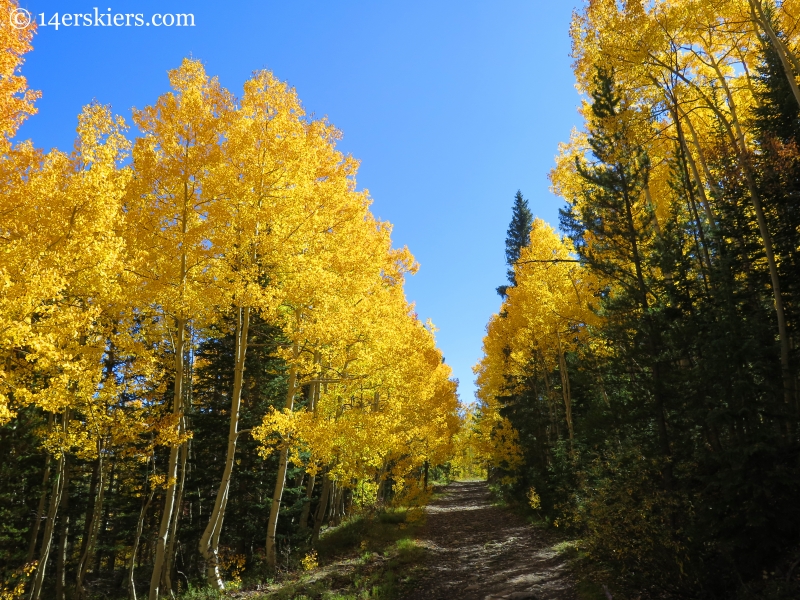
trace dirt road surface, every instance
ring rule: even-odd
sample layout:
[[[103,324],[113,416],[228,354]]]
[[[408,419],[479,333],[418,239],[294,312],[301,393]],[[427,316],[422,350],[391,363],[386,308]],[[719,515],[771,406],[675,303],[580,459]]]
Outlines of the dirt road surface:
[[[442,496],[427,506],[427,522],[418,542],[428,549],[428,560],[418,580],[403,595],[403,600],[576,600],[566,562],[553,547],[556,540],[545,532],[533,528],[516,514],[491,504],[486,482],[455,482],[446,487]]]

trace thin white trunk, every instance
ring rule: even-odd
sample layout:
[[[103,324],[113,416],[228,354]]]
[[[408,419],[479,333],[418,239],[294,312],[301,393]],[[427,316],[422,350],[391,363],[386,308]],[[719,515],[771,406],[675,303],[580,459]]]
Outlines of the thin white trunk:
[[[288,447],[283,447],[280,452],[279,465],[274,493],[268,521],[268,526],[266,542],[266,562],[269,569],[275,570],[277,562],[275,542],[277,524],[288,464]],[[294,397],[296,392],[297,368],[293,363],[290,369],[290,374],[287,392],[286,406],[289,411],[293,410]],[[298,345],[295,341],[293,356],[296,361],[299,353]]]
[[[226,460],[222,477],[208,524],[199,542],[199,550],[206,562],[206,577],[209,584],[217,590],[223,590],[224,586],[219,569],[218,550],[218,542],[222,528],[229,491],[230,483],[235,460],[236,445],[239,433],[238,428],[246,353],[247,349],[251,308],[239,308],[235,353],[234,385],[231,400],[231,405],[228,442]]]
[[[63,454],[56,462],[55,480],[54,480],[50,498],[50,502],[43,536],[42,545],[31,591],[30,600],[38,600],[41,596],[42,588],[52,543],[54,527],[64,487],[64,472],[65,458]]]
[[[774,306],[777,320],[780,349],[784,398],[785,402],[790,405],[793,403],[794,391],[794,379],[791,374],[790,361],[790,344],[786,322],[779,275],[771,236],[762,203],[749,161],[749,153],[746,140],[740,126],[736,111],[736,103],[725,78],[716,62],[712,62],[712,66],[720,79],[721,86],[726,95],[727,103],[731,112],[734,129],[726,128],[743,172],[754,210],[767,262],[773,292]],[[720,112],[715,107],[709,106],[720,116]]]
[[[568,428],[570,443],[572,445],[574,438],[574,434],[572,417],[571,394],[566,362],[560,338],[560,334],[557,330],[556,335],[558,344],[559,362],[559,368],[562,384],[562,394],[564,399],[566,420]]]
[[[164,505],[156,546],[156,552],[150,584],[149,600],[158,600],[160,584],[164,567],[168,539],[177,491],[177,474],[179,445],[173,445],[170,451],[166,474],[167,482]],[[177,337],[175,351],[175,378],[173,400],[173,415],[177,418],[179,434],[183,434],[183,421],[182,417],[183,407],[184,359],[184,351],[186,323],[184,319],[177,319]]]
[[[62,513],[60,523],[59,540],[56,558],[56,575],[55,600],[66,600],[66,568],[68,543],[70,523],[69,508],[69,487],[71,468],[71,461],[69,457],[65,457],[64,476],[64,480],[61,504],[61,509]]]
[[[146,514],[153,499],[156,487],[152,487],[145,503],[143,504],[138,521],[128,570],[128,591],[130,600],[137,600],[135,587],[134,574],[137,555],[146,516]],[[146,480],[145,485],[148,485]]]
[[[299,521],[299,527],[305,530],[308,526],[308,519],[310,514],[311,500],[315,484],[316,475],[311,475],[307,483],[305,493],[305,503],[303,507]],[[322,372],[318,370],[312,389],[310,406],[306,407],[308,411],[313,413],[316,418],[317,408],[320,397]],[[321,354],[318,349],[315,353],[314,362],[318,367],[321,362]]]
[[[188,441],[186,441],[179,447],[179,467],[181,475],[178,485],[175,506],[175,513],[171,523],[169,540],[165,560],[162,581],[163,590],[169,590],[172,595],[172,584],[171,577],[175,555],[175,547],[179,522],[183,503],[187,461],[188,457]],[[184,415],[182,429],[185,430],[185,417]]]
[[[691,169],[694,180],[695,179],[701,198],[701,203],[707,219],[709,223],[709,228],[713,231],[716,227],[716,223],[711,209],[709,200],[707,196],[705,187],[701,177],[692,153],[686,145],[684,140],[687,161]],[[700,153],[697,137],[691,122],[687,117],[683,118],[689,128],[692,135],[693,143],[697,149],[699,158],[703,161],[703,157]],[[706,172],[707,179],[710,175],[706,165],[703,165]],[[712,185],[710,181],[708,185]]]
[[[314,518],[314,526],[313,530],[312,541],[315,542],[319,539],[319,535],[321,527],[326,511],[331,490],[331,481],[327,474],[324,476],[320,499]]]
[[[557,415],[557,409],[556,402],[553,396],[550,383],[547,363],[542,356],[543,374],[545,385],[546,395],[548,399],[548,403],[550,410],[551,426],[555,433],[556,439],[560,439],[560,432],[559,421]]]
[[[786,77],[796,101],[800,107],[800,90],[797,84],[794,70],[798,66],[796,61],[784,43],[780,40],[763,10],[760,0],[748,0],[750,6],[752,19],[755,24],[760,25],[769,38],[772,46],[779,58],[783,67]]]
[[[710,171],[696,130],[688,114],[684,113],[684,119],[692,136],[692,141],[697,153],[700,164],[709,186],[713,194],[720,195],[721,191]],[[709,200],[704,206],[707,217],[711,223],[716,224],[716,219]]]
[[[94,547],[102,517],[101,516],[105,490],[105,478],[103,454],[103,445],[101,441],[98,441],[98,483],[91,513],[91,522],[88,527],[88,532],[87,539],[84,545],[84,551],[79,561],[76,571],[76,597],[81,598],[85,598],[84,580],[94,553]]]
[[[308,480],[305,491],[305,503],[302,509],[299,521],[299,529],[305,529],[308,527],[308,519],[310,514],[311,502],[316,479],[315,475],[311,475]]]
[[[36,518],[31,533],[26,561],[26,563],[32,562],[34,557],[38,538],[38,534],[41,522],[44,517],[48,493],[48,486],[51,470],[50,464],[51,460],[50,455],[47,453],[42,483],[42,489],[36,514]]]

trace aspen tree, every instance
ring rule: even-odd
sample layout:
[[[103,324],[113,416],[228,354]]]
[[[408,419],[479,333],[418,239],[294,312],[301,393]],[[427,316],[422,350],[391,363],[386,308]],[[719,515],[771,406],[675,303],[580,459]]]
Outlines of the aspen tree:
[[[225,250],[220,266],[227,270],[219,278],[232,283],[227,291],[236,316],[233,389],[231,395],[230,423],[225,467],[209,521],[200,541],[200,550],[206,561],[208,581],[218,589],[224,588],[218,568],[218,544],[223,522],[239,433],[238,425],[251,313],[255,310],[269,312],[280,289],[263,282],[277,279],[269,266],[283,263],[297,251],[297,241],[310,233],[302,227],[307,215],[300,210],[297,192],[309,186],[304,180],[306,159],[304,139],[307,132],[302,110],[294,92],[268,72],[259,72],[245,84],[245,93],[223,146],[224,164],[217,172],[218,185],[227,200],[216,207],[215,219],[229,226],[218,229],[214,235],[214,245]],[[291,239],[280,239],[280,231],[295,232]]]
[[[151,600],[157,600],[165,563],[171,525],[178,495],[178,462],[180,447],[186,438],[183,415],[185,360],[187,349],[187,326],[191,321],[197,326],[214,320],[213,305],[220,305],[207,293],[214,288],[211,278],[218,249],[211,244],[213,226],[213,205],[219,199],[212,175],[221,163],[221,143],[233,105],[231,95],[220,86],[217,80],[209,78],[198,61],[185,60],[180,68],[170,72],[170,79],[174,92],[161,96],[155,105],[134,112],[134,121],[144,135],[135,142],[133,156],[137,179],[129,194],[129,242],[135,261],[131,270],[139,279],[141,297],[148,298],[159,312],[164,333],[171,339],[174,358],[172,411],[176,437],[171,444],[166,473],[166,487],[149,595]]]
[[[759,45],[757,28],[750,27],[743,32],[740,23],[753,21],[764,31],[767,23],[761,2],[750,0],[746,3],[732,0],[719,3],[691,2],[658,2],[648,6],[621,7],[608,0],[595,3],[584,13],[576,16],[573,25],[573,50],[577,58],[576,73],[581,89],[590,89],[594,65],[612,68],[621,84],[651,97],[654,84],[658,95],[663,94],[662,82],[672,77],[684,87],[684,105],[701,114],[706,113],[722,127],[743,176],[755,216],[771,284],[778,336],[785,403],[791,404],[794,396],[794,377],[791,363],[791,343],[779,267],[765,209],[754,171],[752,142],[748,135],[744,113],[755,102],[750,85],[738,85],[739,79],[748,77],[753,65],[747,63],[756,60]],[[791,62],[793,55],[786,44],[777,39],[771,42],[782,60]],[[744,71],[743,75],[734,75],[737,60]],[[715,82],[722,94],[713,93],[709,82]],[[732,47],[745,48],[745,53],[732,53]],[[793,83],[796,74],[787,74]],[[672,125],[677,127],[678,113]],[[688,108],[676,112],[685,114]]]

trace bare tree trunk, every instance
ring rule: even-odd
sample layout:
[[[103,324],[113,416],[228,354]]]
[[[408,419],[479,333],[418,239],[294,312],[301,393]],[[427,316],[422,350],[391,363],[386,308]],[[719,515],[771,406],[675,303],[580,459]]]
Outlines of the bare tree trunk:
[[[543,359],[543,373],[547,397],[550,409],[551,425],[555,431],[556,439],[560,440],[560,432],[559,419],[557,413],[557,407],[556,402],[552,395],[552,389],[550,383],[547,364]]]
[[[302,509],[299,521],[299,527],[305,530],[308,526],[308,519],[310,514],[311,500],[315,484],[316,475],[310,475],[306,485],[305,496],[305,503]],[[321,372],[317,372],[316,381],[312,384],[311,397],[310,405],[306,408],[316,416],[318,403],[319,403],[321,387],[320,381],[321,377]],[[314,357],[314,364],[319,365],[321,361],[321,353],[317,350]]]
[[[705,194],[702,183],[693,160],[691,156],[681,123],[677,99],[674,95],[670,94],[672,102],[670,108],[678,136],[679,146],[682,155],[685,160],[680,162],[686,184],[687,199],[692,216],[696,224],[697,234],[699,236],[701,256],[705,259],[705,264],[710,272],[712,266],[704,231],[697,209],[694,194],[692,188],[692,179],[687,168],[687,163],[690,163],[697,186],[705,199]],[[701,270],[705,281],[708,276],[702,260],[700,260]]]
[[[156,547],[155,559],[150,583],[149,600],[158,600],[160,584],[164,567],[168,539],[177,491],[178,445],[171,447],[166,474],[167,482],[164,504]],[[177,341],[175,349],[175,376],[173,400],[173,415],[177,418],[179,434],[183,434],[183,394],[184,372],[184,351],[186,327],[185,319],[177,319]]]
[[[34,577],[31,591],[30,600],[40,600],[45,573],[52,544],[54,526],[61,501],[64,485],[64,475],[65,457],[63,453],[56,461],[56,468],[47,516],[39,558]],[[68,416],[64,414],[63,429],[67,427]]]
[[[69,456],[65,456],[64,481],[62,496],[62,515],[59,528],[59,542],[56,559],[56,579],[55,600],[66,600],[65,590],[66,586],[66,566],[68,543],[70,517],[68,512],[69,504],[69,484],[71,472],[71,461]]]
[[[384,503],[384,497],[387,478],[387,472],[389,467],[388,462],[384,460],[380,471],[377,477],[376,483],[378,484],[378,488],[376,492],[376,502],[378,506],[382,507]]]
[[[178,527],[182,511],[187,460],[188,456],[188,440],[181,444],[179,453],[180,459],[180,470],[181,476],[178,486],[178,490],[175,505],[175,513],[171,524],[170,535],[163,573],[162,584],[165,590],[172,591],[172,583],[171,578],[175,556],[175,546],[177,539],[177,535]],[[185,417],[183,417],[184,423],[183,429],[185,429]]]
[[[790,345],[780,281],[772,240],[759,194],[744,150],[740,156],[747,184],[762,240],[773,292],[774,305],[778,328],[784,397],[786,405],[792,405],[794,396],[794,379],[791,374],[790,357]],[[740,142],[744,148],[744,139]]]
[[[98,461],[97,465],[98,475],[98,484],[91,511],[86,515],[89,520],[87,528],[88,533],[83,545],[83,551],[76,569],[76,586],[74,596],[76,598],[84,598],[86,594],[84,587],[84,580],[89,567],[94,550],[96,540],[100,526],[102,510],[105,492],[105,479],[103,453],[104,450],[102,441],[98,441]]]
[[[701,203],[710,228],[713,233],[716,229],[716,223],[704,185],[693,156],[689,149],[684,136],[684,144],[687,161],[692,171],[693,178],[695,179],[701,198]],[[686,116],[683,117],[692,135],[692,142],[698,152],[698,157],[705,172],[706,178],[710,180],[711,175],[702,155],[697,136],[690,119]],[[709,186],[713,187],[713,182],[709,180]]]
[[[40,524],[44,516],[48,494],[48,490],[47,486],[49,481],[51,471],[50,462],[50,455],[47,454],[45,460],[45,466],[42,483],[42,489],[36,514],[36,518],[32,528],[27,555],[25,563],[31,563],[34,557],[38,539]]]
[[[559,359],[559,368],[562,385],[562,395],[564,400],[566,421],[568,426],[569,439],[571,447],[574,442],[574,431],[572,418],[571,393],[566,363],[560,337],[560,333],[556,331]]]
[[[91,480],[88,495],[89,499],[84,517],[84,524],[81,539],[81,544],[78,553],[79,558],[84,555],[90,536],[91,526],[94,521],[94,516],[93,511],[95,507],[94,499],[97,497],[98,484],[100,480],[100,472],[102,463],[99,453],[93,464]]]
[[[103,554],[100,547],[108,532],[109,516],[110,509],[109,504],[104,502],[102,508],[103,516],[98,525],[98,532],[95,540],[94,567],[94,571],[97,575],[101,573]],[[113,497],[115,486],[119,481],[116,472],[116,462],[113,458],[109,468],[110,472],[108,476],[108,489],[106,493],[111,499]],[[106,557],[111,562],[109,570],[112,574],[114,570],[113,554]]]
[[[751,17],[754,23],[761,26],[767,35],[773,48],[780,60],[786,77],[796,101],[800,107],[800,90],[797,85],[796,78],[792,63],[794,63],[794,69],[798,68],[797,62],[794,58],[789,50],[776,34],[769,20],[765,14],[760,0],[748,0],[751,12]]]
[[[223,523],[235,458],[236,446],[239,433],[238,428],[246,353],[247,349],[250,317],[251,308],[239,309],[235,355],[234,386],[231,401],[231,405],[228,442],[226,460],[222,477],[208,524],[199,542],[199,550],[206,562],[206,579],[211,586],[218,590],[224,590],[224,584],[219,571],[218,548],[218,542]]]
[[[772,238],[768,228],[764,210],[751,168],[746,140],[740,126],[736,111],[736,103],[725,78],[716,62],[712,62],[712,66],[716,72],[726,96],[733,123],[734,129],[726,128],[744,175],[751,199],[764,249],[771,281],[780,343],[782,375],[785,402],[789,405],[793,404],[794,392],[794,379],[791,374],[790,361],[790,343],[786,323],[784,307],[779,276],[773,247]]]
[[[334,526],[338,525],[338,510],[341,492],[341,487],[339,483],[333,480],[330,495],[328,522],[329,526]]]
[[[276,567],[276,556],[275,539],[280,506],[283,492],[285,485],[286,473],[288,465],[288,447],[283,447],[280,452],[279,465],[274,493],[268,523],[268,528],[266,542],[266,560],[268,568],[274,570]],[[291,365],[287,394],[286,406],[290,412],[293,407],[297,376],[297,366]],[[297,343],[295,341],[293,354],[295,359],[298,357],[299,351]]]
[[[314,542],[318,541],[320,531],[327,507],[331,489],[331,482],[326,473],[323,479],[323,484],[320,499],[314,518],[314,526],[312,540]]]
[[[692,142],[696,150],[700,164],[709,186],[713,194],[720,195],[721,191],[718,185],[715,181],[709,168],[700,142],[699,137],[688,114],[684,113],[684,120],[687,125],[692,136]],[[704,210],[709,221],[716,228],[716,219],[710,202],[707,197],[703,187]]]
[[[147,512],[154,496],[155,487],[151,487],[147,500],[143,503],[139,518],[137,522],[137,527],[135,535],[129,564],[127,581],[129,598],[131,600],[137,600],[136,595],[134,575],[137,555]],[[146,472],[145,485],[145,489],[149,484]]]
[[[315,484],[315,475],[311,475],[306,483],[305,496],[305,502],[303,506],[299,520],[299,529],[305,529],[308,527],[308,519],[310,514],[311,500]]]
[[[306,502],[300,515],[300,529],[308,529],[308,518],[311,513],[311,497],[314,493],[314,487],[317,477],[316,475],[310,475],[306,484]],[[317,407],[319,404],[320,391],[322,387],[320,381],[322,373],[318,372],[311,391],[311,402],[307,409],[314,414],[315,419],[317,415]],[[322,361],[322,356],[319,350],[314,352],[314,364],[319,365]],[[375,402],[377,403],[377,392]]]
[[[337,527],[343,521],[346,515],[345,506],[347,494],[347,489],[342,486],[339,492],[339,500],[337,504],[337,508],[336,523]]]

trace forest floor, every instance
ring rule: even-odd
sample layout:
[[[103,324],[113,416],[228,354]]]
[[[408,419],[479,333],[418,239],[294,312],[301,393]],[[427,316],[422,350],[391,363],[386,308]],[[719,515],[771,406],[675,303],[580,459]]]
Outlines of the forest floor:
[[[412,600],[577,600],[579,596],[569,568],[565,545],[557,532],[531,526],[523,517],[511,510],[494,505],[486,481],[453,482],[438,489],[426,508],[382,513],[374,517],[353,519],[323,535],[318,546],[321,565],[309,572],[277,581],[257,591],[235,593],[228,597],[264,600],[349,600],[373,599]]]
[[[421,569],[411,587],[400,596],[404,600],[442,600],[456,598],[460,600],[530,599],[543,600],[572,600],[577,598],[565,555],[558,551],[559,541],[551,532],[531,527],[523,518],[511,511],[492,504],[488,487],[485,482],[453,482],[426,507],[427,520],[418,537],[418,544],[428,551]]]

